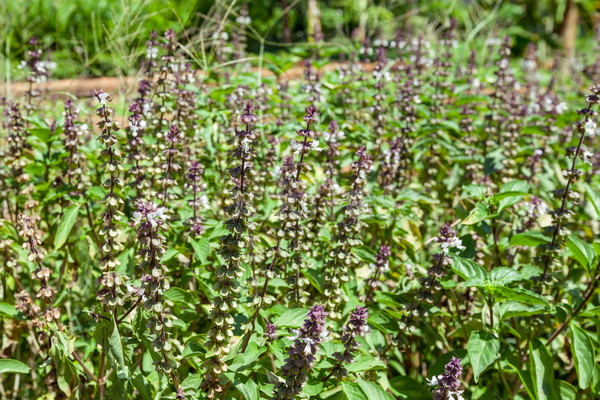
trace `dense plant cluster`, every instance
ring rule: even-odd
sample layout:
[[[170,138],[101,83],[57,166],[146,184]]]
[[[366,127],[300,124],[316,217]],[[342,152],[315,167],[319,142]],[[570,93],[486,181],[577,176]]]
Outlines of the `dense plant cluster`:
[[[439,399],[593,399],[600,395],[600,368],[597,363],[600,256],[599,232],[600,198],[596,133],[600,87],[584,78],[562,84],[539,67],[534,48],[521,61],[511,58],[511,38],[490,40],[464,58],[457,50],[455,23],[440,29],[440,41],[429,42],[417,33],[402,31],[392,40],[363,43],[332,68],[316,44],[307,50],[303,77],[293,81],[255,69],[245,57],[247,15],[242,8],[234,40],[217,35],[213,44],[223,66],[210,71],[193,69],[173,29],[149,37],[136,93],[106,93],[99,87],[92,98],[51,97],[37,87],[53,69],[33,39],[23,65],[30,77],[24,98],[2,100],[0,222],[1,398],[159,399]]]

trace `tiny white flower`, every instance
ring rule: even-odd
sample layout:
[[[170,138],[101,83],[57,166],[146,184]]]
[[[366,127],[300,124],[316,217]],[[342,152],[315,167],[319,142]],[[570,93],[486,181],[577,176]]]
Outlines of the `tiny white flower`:
[[[248,152],[249,150],[249,144],[251,141],[246,137],[243,139],[242,140],[241,144],[244,152]]]
[[[464,400],[464,398],[461,394],[464,392],[462,391],[455,392],[449,391],[448,394],[448,399],[451,400]]]
[[[308,338],[303,338],[304,344],[305,344],[304,349],[304,353],[306,354],[310,354],[311,346],[314,342],[312,339],[307,337]]]
[[[109,96],[108,93],[104,92],[102,92],[98,94],[98,98],[100,102],[102,105],[106,105],[107,104],[107,100]]]
[[[137,212],[137,211],[133,213],[132,219],[133,221],[136,225],[139,224],[140,221],[142,216],[141,217],[141,213]]]
[[[426,379],[428,385],[431,386],[437,386],[439,384],[438,377],[439,376],[433,376],[432,378],[428,379]]]
[[[290,143],[290,145],[294,151],[294,154],[298,154],[301,150],[303,146],[303,144],[298,142],[294,140],[293,139]]]
[[[202,195],[199,200],[200,200],[200,204],[206,209],[208,209],[210,208],[210,204],[207,195]]]
[[[319,152],[323,150],[323,148],[319,147],[319,143],[318,140],[313,140],[315,141],[310,142],[310,149],[313,150],[317,151]]]
[[[560,102],[560,103],[556,105],[556,112],[557,114],[561,114],[567,110],[568,108],[566,102]]]
[[[597,125],[596,123],[591,120],[588,120],[584,125],[585,134],[589,135],[590,136],[594,136],[596,131]]]
[[[157,57],[158,53],[158,48],[156,47],[149,47],[148,49],[147,47],[146,55],[148,59],[153,59]]]
[[[584,162],[590,165],[592,165],[591,159],[594,157],[594,154],[589,151],[590,150],[585,149],[581,154],[581,156]]]
[[[292,329],[292,333],[294,333],[294,335],[293,337],[289,337],[286,339],[290,340],[295,341],[293,340],[299,339],[300,332],[299,329]]]
[[[155,211],[147,215],[147,219],[151,224],[153,228],[157,227],[156,217],[157,218],[161,218],[164,222],[164,220],[168,219],[168,215],[165,214],[166,208],[164,207],[160,207]]]

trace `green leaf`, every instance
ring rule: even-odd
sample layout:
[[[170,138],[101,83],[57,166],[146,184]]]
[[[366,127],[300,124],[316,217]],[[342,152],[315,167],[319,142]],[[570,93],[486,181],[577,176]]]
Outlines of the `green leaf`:
[[[509,300],[513,300],[528,304],[538,304],[546,306],[547,308],[551,308],[551,306],[547,299],[540,295],[532,291],[526,289],[518,288],[511,288],[499,286],[492,289],[501,296]]]
[[[550,400],[555,399],[553,390],[554,384],[554,373],[553,360],[548,350],[540,340],[536,338],[533,338],[530,343],[530,364],[531,376],[537,400]]]
[[[598,216],[599,215],[600,217],[600,193],[590,185],[586,183],[585,186],[586,192],[590,201],[592,204]]]
[[[312,384],[308,383],[303,387],[302,391],[303,393],[311,398],[318,395],[323,391],[323,387],[324,383],[321,381],[317,381],[317,382]]]
[[[522,278],[519,272],[511,268],[503,267],[493,269],[489,274],[488,279],[489,284],[493,286],[503,286],[515,281],[522,280]]]
[[[246,382],[242,383],[241,382],[236,384],[236,388],[243,394],[246,400],[257,400],[260,398],[259,393],[258,386],[252,379],[248,379]]]
[[[453,262],[451,265],[452,270],[458,275],[462,278],[466,280],[472,278],[478,278],[482,280],[485,280],[487,276],[487,272],[480,265],[469,259],[466,259],[456,255],[451,255]]]
[[[474,209],[470,213],[460,224],[467,225],[472,225],[482,221],[490,217],[491,216],[488,211],[486,205],[480,202],[476,204]]]
[[[499,355],[500,343],[497,337],[490,333],[480,330],[472,332],[467,345],[467,349],[473,370],[475,382],[477,383],[480,375],[488,367],[497,359]]]
[[[151,392],[150,385],[147,378],[137,369],[138,373],[135,373],[131,380],[132,385],[136,388],[140,395],[142,399],[147,400],[151,400],[152,398]],[[183,387],[183,384],[185,381],[182,384]]]
[[[363,261],[367,263],[374,263],[375,261],[376,252],[371,248],[367,246],[359,246],[357,247],[353,247],[351,251],[359,258]]]
[[[595,360],[595,351],[592,340],[584,330],[572,323],[571,328],[571,333],[572,337],[571,346],[572,352],[574,356],[575,365],[577,372],[579,386],[581,389],[585,389],[589,387],[593,374],[596,363]]]
[[[287,310],[278,318],[275,320],[274,324],[279,327],[290,327],[295,328],[300,327],[303,323],[309,310],[301,308],[297,308],[295,309],[291,309]]]
[[[554,384],[554,389],[555,393],[559,393],[557,397],[561,400],[578,400],[578,392],[576,388],[568,382],[561,380],[556,380]]]
[[[358,384],[360,388],[365,394],[369,400],[394,400],[393,396],[386,391],[378,385],[372,382],[366,381],[361,378],[358,379]]]
[[[173,258],[178,254],[181,252],[177,249],[169,248],[162,257],[161,260],[162,263],[166,263],[167,262]]]
[[[505,302],[500,305],[498,313],[502,321],[503,320],[515,317],[526,316],[531,316],[531,315],[548,313],[549,312],[547,308],[539,304],[531,305],[524,304],[513,300],[510,300]]]
[[[0,373],[22,373],[26,374],[30,372],[30,367],[20,361],[12,359],[0,359]]]
[[[380,369],[385,369],[386,365],[380,360],[370,355],[366,354],[362,354],[357,356],[355,360],[346,367],[349,372],[360,372],[369,370]]]
[[[54,238],[54,247],[57,249],[63,246],[67,240],[70,233],[77,219],[78,213],[81,205],[74,205],[64,209],[63,216],[59,225],[57,229],[56,234]]]
[[[201,265],[207,264],[207,259],[210,252],[210,245],[209,247],[210,240],[208,236],[203,236],[198,240],[190,240],[190,242],[194,251],[194,256],[203,264]]]
[[[431,400],[431,392],[418,382],[415,380],[407,376],[396,376],[390,380],[391,389],[397,397],[401,399],[412,400]]]
[[[520,201],[529,191],[529,185],[524,181],[519,180],[515,180],[507,183],[501,186],[499,193],[492,197],[492,201],[498,203],[498,213]]]
[[[178,287],[172,287],[165,292],[167,298],[177,305],[194,308],[198,301],[194,294],[188,291]]]
[[[587,268],[592,262],[594,258],[595,254],[593,246],[590,245],[580,239],[576,237],[571,235],[566,239],[566,245],[573,255],[573,258],[580,263],[583,267]]]
[[[118,377],[121,379],[129,379],[129,372],[125,365],[124,353],[123,352],[123,347],[118,327],[115,320],[113,320],[113,330],[108,342],[109,348],[108,355],[111,363],[115,369]]]
[[[463,196],[467,196],[470,198],[482,199],[484,198],[486,193],[487,187],[483,185],[463,185],[462,188],[463,192]]]
[[[532,377],[531,379],[531,374],[527,373],[530,371],[527,371],[519,369],[513,365],[510,366],[515,370],[529,395],[531,399],[536,399],[535,394],[534,395],[535,391],[533,384]]]
[[[203,379],[203,375],[199,374],[190,374],[185,378],[181,384],[181,386],[184,390],[187,389],[191,389],[198,390]]]
[[[546,236],[540,232],[534,231],[528,231],[512,236],[510,240],[510,246],[537,246],[541,244],[550,242],[550,238]]]
[[[342,390],[347,400],[370,400],[361,389],[358,384],[353,382],[349,382],[343,381],[342,384]]]
[[[0,302],[0,315],[4,315],[12,318],[16,318],[20,312],[16,310],[16,309],[14,305],[8,304],[9,303]]]

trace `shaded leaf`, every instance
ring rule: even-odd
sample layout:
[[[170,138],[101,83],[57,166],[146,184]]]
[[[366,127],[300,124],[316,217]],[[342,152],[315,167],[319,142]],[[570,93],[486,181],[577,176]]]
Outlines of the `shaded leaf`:
[[[572,323],[571,328],[571,347],[574,358],[578,379],[580,389],[585,389],[589,387],[595,367],[595,351],[592,340],[584,330]]]
[[[54,247],[57,249],[61,247],[65,244],[72,229],[74,225],[77,220],[78,213],[81,205],[74,205],[64,209],[63,215],[56,232],[54,239]]]

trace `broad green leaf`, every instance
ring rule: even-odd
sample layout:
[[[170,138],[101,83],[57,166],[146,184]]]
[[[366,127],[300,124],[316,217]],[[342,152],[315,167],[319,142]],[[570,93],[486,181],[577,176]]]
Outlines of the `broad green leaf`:
[[[152,400],[151,388],[150,384],[148,380],[138,368],[136,373],[133,376],[131,380],[132,385],[135,387],[142,399],[147,400]],[[183,387],[183,382],[182,385]]]
[[[498,213],[520,201],[529,191],[529,186],[526,181],[518,180],[514,180],[505,184],[500,187],[499,193],[492,197],[492,202],[497,202],[498,206]]]
[[[121,379],[129,379],[129,370],[126,368],[122,342],[116,321],[113,321],[113,330],[108,342],[109,348],[108,355],[112,365],[116,370],[117,376]]]
[[[165,263],[173,258],[178,254],[181,252],[177,249],[169,248],[162,257],[161,260],[162,263]]]
[[[500,305],[498,313],[501,319],[503,320],[515,317],[525,316],[529,316],[537,314],[544,314],[549,312],[548,308],[542,305],[538,304],[524,304],[517,301],[510,300],[505,302]]]
[[[486,191],[486,186],[482,185],[464,185],[462,186],[463,194],[471,198],[482,199],[485,197]]]
[[[592,204],[598,216],[599,215],[600,217],[600,193],[594,188],[590,185],[586,183],[585,186],[586,192],[590,201]]]
[[[258,386],[252,379],[248,379],[246,382],[242,383],[241,382],[236,384],[236,388],[243,394],[246,400],[257,400],[260,398],[259,393]]]
[[[512,236],[510,240],[510,246],[537,246],[541,244],[550,242],[551,239],[540,232],[534,231],[528,231]]]
[[[366,381],[361,378],[358,379],[358,384],[361,389],[366,395],[369,400],[394,400],[393,396],[386,391],[378,385],[372,382]]]
[[[490,333],[480,330],[472,332],[467,344],[467,348],[476,384],[481,373],[495,361],[499,355],[500,343],[497,337]]]
[[[347,366],[347,370],[350,372],[360,372],[369,370],[380,369],[385,369],[386,365],[379,359],[367,354],[361,354],[356,357],[354,361]]]
[[[536,399],[541,400],[552,400],[556,398],[553,391],[554,383],[554,372],[553,359],[545,345],[537,338],[533,338],[530,343],[530,368],[533,385],[536,395]]]
[[[587,243],[576,237],[571,235],[566,239],[566,245],[573,255],[573,258],[579,262],[586,269],[592,262],[594,258],[595,254],[593,246]]]
[[[407,376],[396,376],[390,380],[391,389],[398,398],[408,400],[431,400],[431,392],[421,384],[415,380]]]
[[[308,383],[304,386],[302,392],[306,395],[310,397],[316,396],[323,391],[323,387],[324,383],[322,381],[318,381],[318,382],[312,384]]]
[[[500,193],[494,196],[493,196],[491,200],[498,203],[498,208],[497,212],[500,213],[505,209],[517,203],[522,200],[522,199],[526,193],[520,192],[507,192],[505,193]]]
[[[196,259],[200,261],[203,265],[207,263],[207,258],[210,252],[210,248],[209,244],[210,240],[207,236],[202,236],[198,241],[191,239],[190,242],[194,251],[194,255]]]
[[[30,367],[20,361],[12,359],[0,359],[0,373],[24,373],[26,374],[30,372]]]
[[[352,252],[359,258],[363,261],[367,263],[374,263],[375,261],[376,252],[372,249],[366,246],[357,246],[359,247],[354,247],[352,248]]]
[[[7,303],[1,302],[0,303],[0,315],[3,315],[14,318],[20,313],[16,310],[15,306]]]
[[[192,293],[179,287],[172,287],[165,292],[167,298],[177,305],[194,308],[197,303],[197,297]]]
[[[81,205],[74,205],[64,209],[63,215],[56,232],[54,239],[54,248],[57,249],[61,247],[65,244],[72,229],[74,225],[77,220],[78,213]]]
[[[506,183],[502,184],[498,192],[502,194],[506,193],[521,192],[519,193],[528,194],[530,186],[526,181],[522,180],[513,180]]]
[[[467,225],[472,225],[482,221],[490,217],[491,216],[485,204],[480,202],[475,205],[475,207],[465,219],[460,224]]]
[[[279,327],[288,327],[295,328],[300,327],[303,323],[309,310],[301,308],[297,308],[295,309],[290,309],[285,311],[280,317],[275,320],[274,324]]]
[[[358,384],[353,382],[343,381],[342,384],[342,390],[347,400],[372,400],[374,399],[369,399],[361,389]]]
[[[522,278],[518,271],[511,268],[503,267],[493,269],[488,276],[488,281],[490,285],[495,286],[503,286],[515,281],[522,280]]]
[[[528,304],[538,304],[543,305],[549,308],[551,307],[547,299],[540,295],[530,290],[519,288],[511,288],[499,286],[492,289],[499,295],[509,300],[513,300]]]
[[[595,351],[593,343],[588,334],[581,328],[572,323],[571,328],[571,347],[574,358],[578,379],[580,389],[585,389],[589,387],[593,374],[596,363],[595,360]]]
[[[517,369],[515,366],[511,365],[518,375],[525,388],[531,399],[536,399],[534,386],[531,375],[528,371]]]
[[[486,271],[480,265],[469,259],[466,259],[456,255],[451,255],[453,262],[451,265],[452,270],[463,279],[478,278],[482,280],[486,279],[487,275]]]
[[[578,400],[578,392],[576,388],[568,382],[561,380],[556,380],[554,384],[554,390],[557,395],[556,397],[561,400]]]
[[[185,378],[181,384],[182,388],[185,389],[191,389],[198,390],[199,387],[203,379],[203,375],[199,374],[190,374]]]

